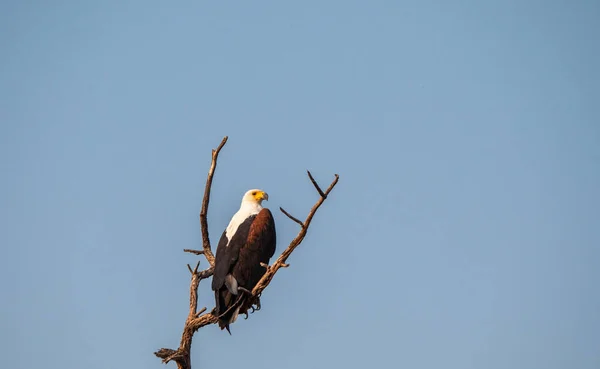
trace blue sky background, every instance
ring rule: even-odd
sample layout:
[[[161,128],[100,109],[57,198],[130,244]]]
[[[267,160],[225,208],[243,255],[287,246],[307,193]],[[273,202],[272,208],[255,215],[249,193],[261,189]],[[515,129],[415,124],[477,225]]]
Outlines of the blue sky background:
[[[200,247],[198,213],[211,149],[229,134],[216,174],[209,218],[214,244],[248,188],[260,187],[270,194],[269,208],[282,207],[303,218],[317,197],[304,172],[309,168],[324,186],[339,172],[339,185],[317,215],[304,242],[263,295],[263,310],[232,325],[232,337],[214,326],[202,329],[193,339],[194,368],[452,368],[595,369],[600,368],[600,221],[600,42],[600,4],[595,1],[261,1],[257,2],[191,1],[70,1],[5,1],[0,4],[0,246],[0,352],[4,367],[16,369],[60,369],[164,368],[152,351],[177,346],[188,308],[189,274],[185,265],[199,259],[181,250]],[[280,252],[295,235],[297,226],[276,212]],[[208,281],[201,286],[199,306],[215,306]]]

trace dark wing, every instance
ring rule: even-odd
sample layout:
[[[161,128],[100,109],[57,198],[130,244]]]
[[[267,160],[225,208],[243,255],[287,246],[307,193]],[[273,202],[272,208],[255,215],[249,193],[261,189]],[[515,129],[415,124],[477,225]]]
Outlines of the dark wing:
[[[238,285],[250,290],[254,287],[267,270],[259,264],[263,263],[268,264],[270,259],[274,254],[276,246],[276,235],[274,219],[269,209],[263,208],[256,216],[250,225],[245,244],[239,251],[237,261],[233,267],[232,274],[238,282]]]
[[[226,275],[230,273],[233,267],[237,261],[239,256],[240,250],[245,244],[252,224],[257,215],[252,215],[243,222],[239,226],[229,243],[226,234],[226,230],[223,232],[218,245],[215,257],[215,266],[212,283],[212,290],[216,291],[223,285]]]
[[[227,259],[226,253],[227,255],[228,253],[226,248],[228,240],[226,236],[226,229],[222,234],[219,241],[216,252],[215,257],[215,267],[213,273],[212,286],[212,290],[216,290],[223,285],[225,277],[227,273],[228,267],[227,263],[223,261]]]

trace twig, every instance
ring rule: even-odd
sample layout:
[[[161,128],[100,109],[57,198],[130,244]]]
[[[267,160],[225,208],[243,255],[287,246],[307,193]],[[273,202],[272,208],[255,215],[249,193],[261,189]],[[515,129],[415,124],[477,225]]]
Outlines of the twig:
[[[300,225],[302,227],[304,227],[304,223],[293,216],[286,211],[281,207],[280,206],[280,211],[282,212],[289,218]]]
[[[186,252],[191,253],[197,255],[203,255],[205,252],[204,248],[203,250],[184,249],[183,251]]]
[[[325,199],[327,197],[327,193],[324,193],[319,186],[315,180],[310,172],[310,171],[307,170],[307,171],[309,178],[314,186],[321,197]],[[337,173],[336,176],[337,178]]]
[[[195,317],[198,317],[208,309],[205,307],[203,308],[199,311],[196,313]]]

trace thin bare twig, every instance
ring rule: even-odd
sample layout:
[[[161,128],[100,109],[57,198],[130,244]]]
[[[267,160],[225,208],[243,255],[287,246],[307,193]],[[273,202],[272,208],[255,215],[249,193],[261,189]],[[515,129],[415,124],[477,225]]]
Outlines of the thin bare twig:
[[[322,198],[326,199],[327,195],[327,193],[324,193],[319,186],[315,180],[310,172],[310,171],[307,170],[307,175],[308,173],[309,178],[319,194]],[[336,176],[337,178],[337,173]]]
[[[302,227],[304,227],[304,223],[290,214],[281,207],[280,206],[280,211],[282,212],[289,218],[293,221],[297,223]]]
[[[205,314],[206,306],[197,312],[197,299],[198,287],[201,280],[209,278],[214,273],[214,255],[211,249],[208,230],[207,215],[212,181],[217,162],[218,154],[229,138],[225,136],[217,149],[213,149],[211,165],[208,173],[200,215],[200,223],[203,242],[203,250],[184,249],[184,251],[198,255],[204,255],[209,264],[209,268],[198,272],[200,262],[198,262],[193,270],[189,264],[187,266],[191,274],[189,312],[185,324],[179,348],[175,350],[163,348],[153,353],[165,363],[172,361],[176,362],[178,369],[191,369],[190,355],[192,339],[195,332],[204,326],[214,324],[218,322],[215,309]],[[301,226],[299,233],[271,266],[261,263],[262,266],[266,268],[266,272],[255,286],[251,292],[251,300],[256,306],[256,310],[260,309],[260,296],[264,290],[270,283],[279,269],[290,267],[286,262],[288,258],[295,249],[304,239],[314,215],[339,180],[339,176],[335,173],[335,178],[324,193],[308,170],[309,178],[320,196],[319,200],[314,204],[304,222],[297,219],[280,207],[281,211],[289,218]],[[253,312],[255,306],[251,306]]]
[[[199,311],[196,313],[195,317],[198,317],[208,309],[205,307],[203,308]]]

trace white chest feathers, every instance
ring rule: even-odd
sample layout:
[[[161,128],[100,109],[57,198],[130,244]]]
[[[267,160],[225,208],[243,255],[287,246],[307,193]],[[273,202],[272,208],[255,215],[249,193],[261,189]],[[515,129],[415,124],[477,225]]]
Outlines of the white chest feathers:
[[[236,232],[238,228],[249,216],[257,214],[261,211],[263,207],[256,203],[242,202],[240,209],[235,213],[226,229],[226,236],[229,243]]]

